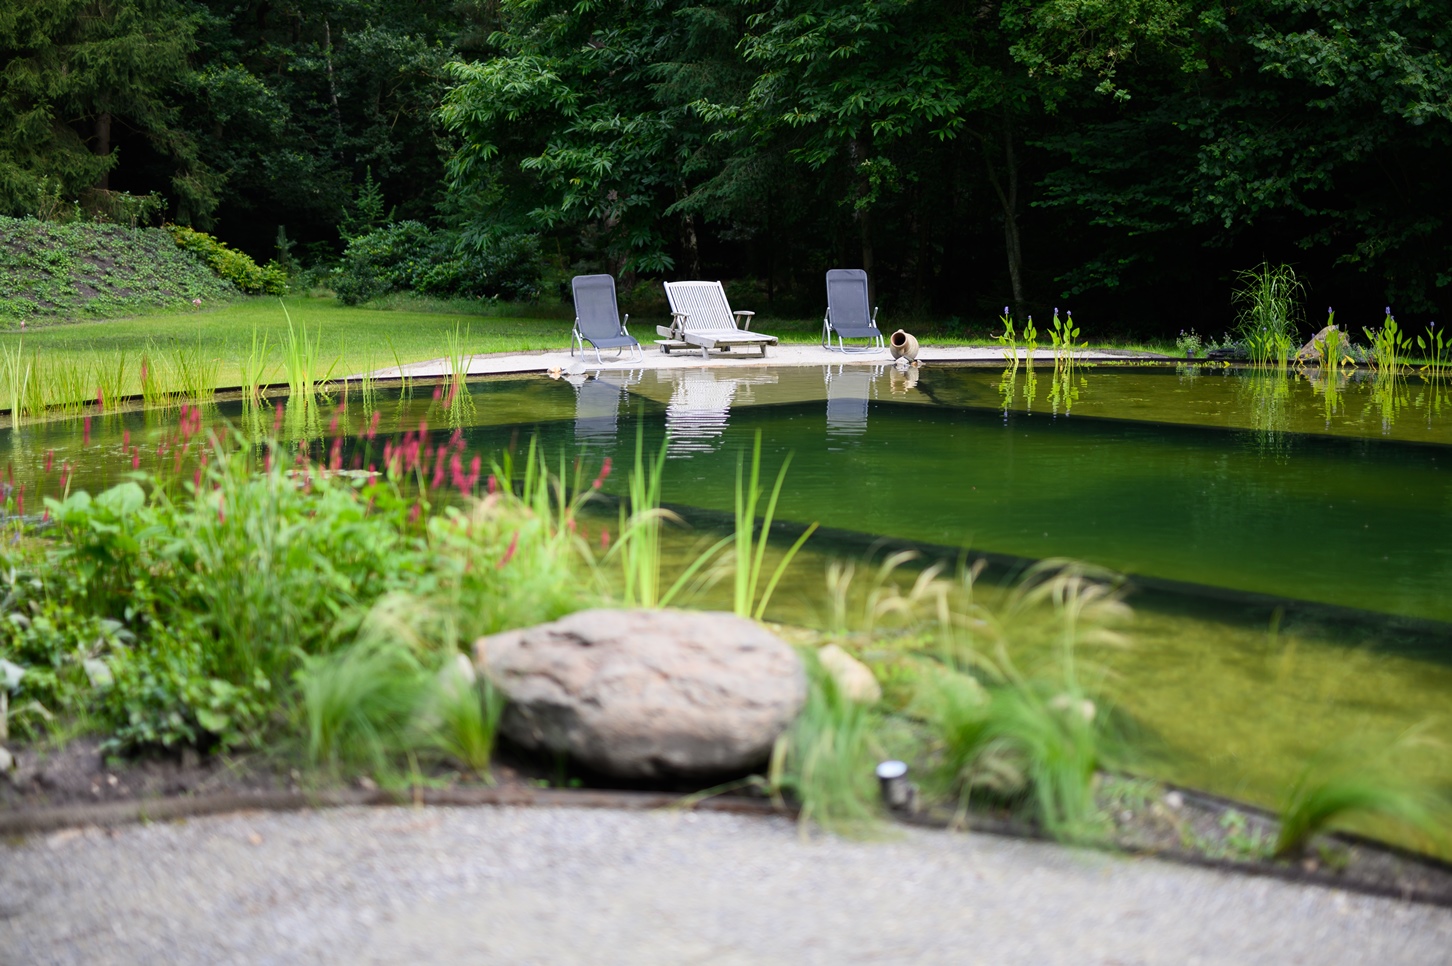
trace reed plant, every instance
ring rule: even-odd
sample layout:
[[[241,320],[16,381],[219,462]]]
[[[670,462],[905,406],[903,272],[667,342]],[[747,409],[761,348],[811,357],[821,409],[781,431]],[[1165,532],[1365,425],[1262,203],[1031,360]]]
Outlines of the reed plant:
[[[1300,299],[1304,294],[1304,287],[1290,265],[1264,262],[1257,267],[1238,273],[1233,301],[1241,307],[1237,320],[1237,332],[1245,342],[1250,353],[1252,365],[1261,366],[1284,366],[1294,345],[1302,312]]]
[[[698,586],[710,577],[707,568],[734,539],[731,535],[720,538],[695,556],[679,573],[669,587],[662,591],[662,527],[668,524],[683,524],[679,516],[661,506],[661,489],[667,450],[664,441],[652,460],[645,459],[643,434],[637,434],[633,468],[627,480],[628,499],[620,504],[618,537],[604,557],[617,563],[621,575],[620,592],[627,605],[649,608],[668,607],[687,587]],[[594,484],[604,483],[602,474]],[[608,475],[608,463],[601,473]]]
[[[0,347],[0,382],[3,382],[5,396],[11,417],[10,422],[12,427],[19,427],[27,413],[27,406],[30,396],[30,383],[33,372],[33,360],[25,355],[22,341],[18,340],[14,347]]]
[[[128,375],[126,354],[122,349],[111,353],[98,355],[92,365],[92,381],[95,385],[95,398],[99,411],[115,410],[126,393]]]
[[[267,383],[267,372],[269,368],[270,350],[269,338],[266,333],[262,333],[254,326],[248,355],[243,359],[240,372],[244,404],[248,407],[258,407],[264,404],[264,387]]]
[[[737,615],[761,619],[781,578],[801,548],[818,527],[814,521],[792,545],[779,562],[763,589],[758,593],[771,527],[780,495],[791,461],[790,453],[784,460],[770,494],[759,527],[756,514],[763,492],[760,482],[761,460],[761,432],[755,434],[749,473],[746,469],[744,452],[739,456],[736,477],[734,544],[735,577],[734,582],[733,609]]]

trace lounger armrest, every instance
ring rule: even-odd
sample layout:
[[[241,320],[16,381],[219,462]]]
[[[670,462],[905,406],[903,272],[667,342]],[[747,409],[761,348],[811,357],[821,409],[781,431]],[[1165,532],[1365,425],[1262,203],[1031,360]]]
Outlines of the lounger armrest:
[[[736,319],[738,327],[744,330],[749,331],[755,312],[751,311],[738,310],[733,312],[733,315]]]
[[[621,335],[628,335],[627,328],[629,313],[625,313],[625,314],[620,326]]]

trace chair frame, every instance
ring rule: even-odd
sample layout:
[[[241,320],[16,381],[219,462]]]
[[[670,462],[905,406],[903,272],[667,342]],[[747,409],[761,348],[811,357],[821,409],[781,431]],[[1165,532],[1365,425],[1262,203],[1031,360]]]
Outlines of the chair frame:
[[[606,348],[615,348],[617,352],[615,361],[621,361],[627,348],[632,351],[631,361],[644,363],[645,359],[643,347],[626,329],[630,313],[626,313],[622,321],[617,322],[619,327],[616,336],[632,339],[630,344]],[[598,364],[605,365],[600,347],[582,333],[578,308],[578,300],[576,301],[577,312],[574,323],[570,352],[573,358],[578,347],[582,356],[585,354],[585,343],[589,342],[596,354]],[[618,308],[615,297],[615,283],[612,275],[597,275],[595,276],[575,276],[572,280],[572,297],[574,292],[574,282],[579,279],[605,278],[610,280],[611,302],[615,306],[616,318],[619,319]]]
[[[822,335],[822,345],[824,349],[845,353],[860,353],[886,350],[886,341],[877,325],[878,307],[874,305],[868,326],[873,330],[873,335],[860,337],[872,340],[866,345],[847,345],[841,332],[831,322],[830,280],[833,272],[855,272],[860,270],[833,269],[828,271],[828,306],[824,317]],[[831,336],[835,331],[838,343],[835,347],[831,343]],[[866,281],[866,272],[861,274],[865,291]]]

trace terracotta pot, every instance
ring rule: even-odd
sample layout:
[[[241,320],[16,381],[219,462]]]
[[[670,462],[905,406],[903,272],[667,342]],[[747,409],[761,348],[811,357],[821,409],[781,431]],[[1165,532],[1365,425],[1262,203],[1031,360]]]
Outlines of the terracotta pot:
[[[905,358],[910,362],[915,361],[919,351],[919,344],[917,339],[903,330],[899,329],[892,334],[889,340],[889,352],[895,360]]]

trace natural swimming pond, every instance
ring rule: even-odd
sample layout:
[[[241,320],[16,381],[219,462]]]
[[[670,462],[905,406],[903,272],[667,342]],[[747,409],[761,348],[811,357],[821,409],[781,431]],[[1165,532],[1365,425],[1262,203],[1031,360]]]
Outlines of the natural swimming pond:
[[[719,522],[732,509],[737,460],[759,431],[768,472],[794,454],[777,520],[827,528],[778,594],[771,617],[810,623],[824,613],[823,557],[864,555],[880,539],[920,546],[927,554],[990,553],[998,564],[987,583],[1034,559],[1072,557],[1132,575],[1132,648],[1094,656],[1110,668],[1115,699],[1162,741],[1165,777],[1273,803],[1309,755],[1339,741],[1419,731],[1425,740],[1452,741],[1452,725],[1439,718],[1452,691],[1452,603],[1443,589],[1452,577],[1452,428],[1444,411],[1445,386],[1430,381],[1323,380],[1210,368],[1029,370],[931,368],[903,373],[889,367],[849,365],[828,369],[762,369],[717,364],[682,370],[602,371],[598,378],[486,380],[472,385],[470,405],[445,412],[426,394],[378,402],[381,434],[454,421],[475,449],[488,453],[536,436],[547,453],[609,455],[621,469],[632,461],[638,432],[648,452],[667,448],[664,498],[700,527]],[[36,424],[0,434],[0,451],[34,498],[37,484],[53,493],[63,464],[72,466],[71,486],[98,490],[154,449],[177,422],[174,411],[96,417],[85,440],[81,421]],[[1409,770],[1439,783],[1452,776],[1438,749],[1430,744],[1408,757]],[[355,398],[339,428],[355,434],[369,418]],[[222,404],[212,418],[242,420],[240,404]],[[328,426],[292,427],[284,419],[283,432],[328,435]],[[623,473],[615,473],[605,489],[623,492]]]

